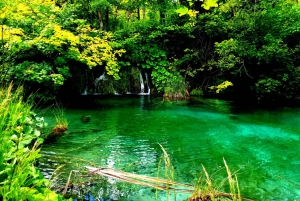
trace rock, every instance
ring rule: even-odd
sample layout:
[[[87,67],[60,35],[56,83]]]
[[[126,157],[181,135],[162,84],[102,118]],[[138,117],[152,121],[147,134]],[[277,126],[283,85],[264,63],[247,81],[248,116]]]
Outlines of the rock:
[[[81,117],[81,121],[84,123],[88,123],[91,119],[91,116],[90,115],[86,115]]]

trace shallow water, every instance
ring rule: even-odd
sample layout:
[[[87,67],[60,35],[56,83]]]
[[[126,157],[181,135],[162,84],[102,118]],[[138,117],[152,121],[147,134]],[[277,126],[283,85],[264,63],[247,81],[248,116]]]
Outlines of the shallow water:
[[[201,164],[203,164],[215,183],[219,184],[226,176],[223,161],[223,157],[233,172],[239,170],[237,174],[242,195],[258,200],[300,200],[300,145],[299,141],[300,131],[300,108],[285,108],[270,110],[239,109],[229,102],[210,99],[195,99],[184,101],[164,101],[160,98],[145,96],[136,96],[126,97],[118,96],[116,97],[99,97],[95,109],[66,109],[66,114],[70,123],[68,133],[56,142],[43,145],[42,150],[43,157],[40,163],[40,168],[45,176],[49,178],[57,166],[63,164],[60,177],[66,179],[71,169],[78,169],[88,163],[80,162],[80,159],[95,163],[96,166],[108,166],[140,174],[156,176],[158,164],[162,153],[158,143],[162,145],[168,153],[176,172],[176,181],[190,183],[201,173]],[[122,200],[141,200],[141,195],[146,200],[155,200],[155,193],[148,189],[140,189],[128,198]],[[48,111],[45,115],[45,119],[52,126],[54,121],[52,112]],[[81,122],[81,117],[86,115],[91,116],[91,121],[87,123]],[[160,193],[159,201],[165,199],[164,194]],[[176,200],[183,200],[182,196]]]

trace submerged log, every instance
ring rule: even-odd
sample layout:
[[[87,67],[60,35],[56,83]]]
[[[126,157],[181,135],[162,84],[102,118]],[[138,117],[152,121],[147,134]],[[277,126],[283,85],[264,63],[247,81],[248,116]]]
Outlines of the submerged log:
[[[184,184],[165,179],[164,179],[142,175],[135,174],[121,171],[110,168],[104,167],[106,168],[97,168],[86,166],[84,167],[88,170],[90,175],[97,174],[102,175],[100,176],[108,177],[119,180],[143,186],[150,187],[160,190],[175,190],[176,192],[187,193],[192,193],[193,191],[193,187],[192,185]]]
[[[97,168],[93,167],[85,166],[85,168],[89,171],[89,175],[97,174],[102,176],[111,178],[142,186],[154,188],[160,190],[173,190],[179,193],[183,193],[192,194],[188,201],[204,201],[217,200],[214,198],[221,198],[219,200],[231,200],[235,196],[228,193],[220,192],[215,190],[206,194],[199,194],[199,189],[195,189],[195,187],[191,185],[177,182],[171,180],[148,176],[135,174],[122,171],[106,167]],[[248,200],[253,201],[252,199],[242,197],[244,200]]]

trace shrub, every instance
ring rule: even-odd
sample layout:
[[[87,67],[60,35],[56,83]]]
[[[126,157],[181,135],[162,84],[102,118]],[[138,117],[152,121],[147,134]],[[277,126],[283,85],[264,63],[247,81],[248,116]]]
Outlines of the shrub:
[[[22,101],[22,88],[20,87],[13,91],[13,87],[11,83],[7,88],[0,88],[0,182],[0,200],[6,201],[7,200],[14,201],[27,200],[29,201],[62,200],[63,198],[50,190],[47,186],[49,185],[49,181],[44,178],[40,172],[35,166],[37,159],[41,156],[39,146],[44,141],[39,137],[40,133],[39,129],[45,126],[43,119],[36,116],[31,110],[31,105]]]

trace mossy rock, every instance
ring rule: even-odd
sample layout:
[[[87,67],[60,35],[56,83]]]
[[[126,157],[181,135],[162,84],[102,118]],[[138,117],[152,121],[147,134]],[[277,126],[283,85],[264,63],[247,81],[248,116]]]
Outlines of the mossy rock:
[[[68,129],[66,126],[61,125],[57,125],[57,126],[53,128],[52,132],[45,137],[45,141],[46,143],[49,142],[53,142],[55,141],[65,133]]]

